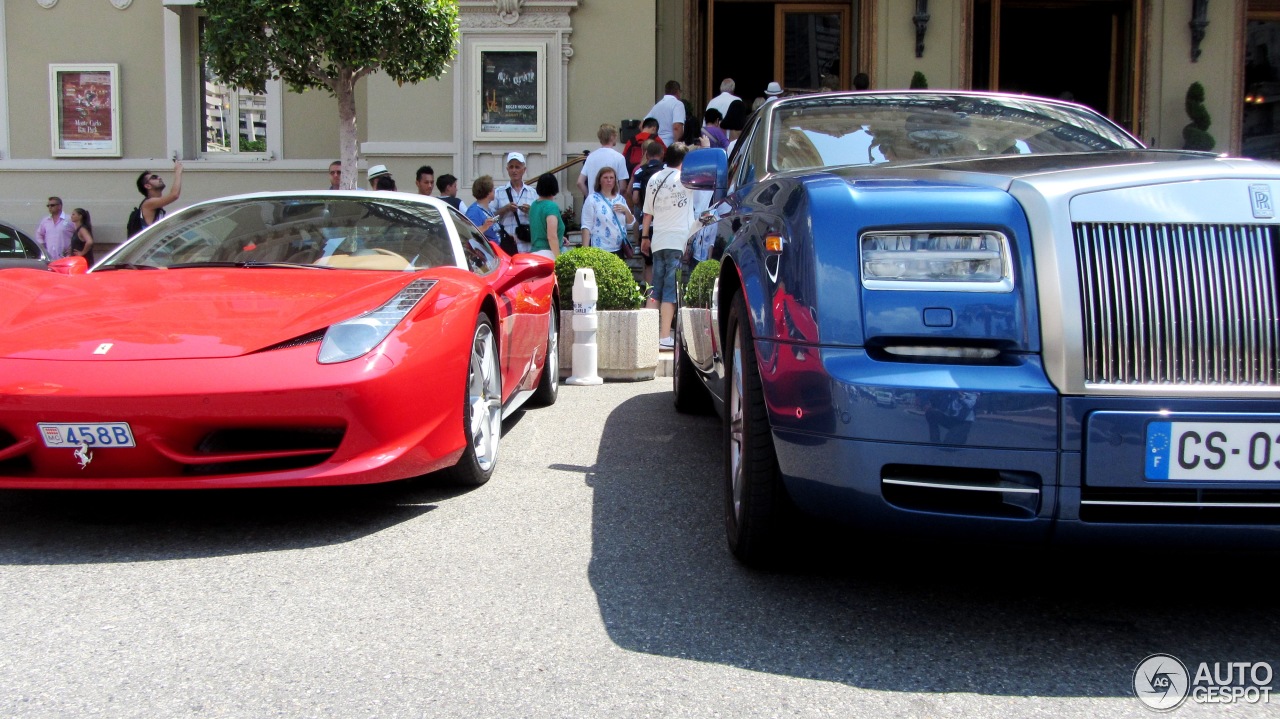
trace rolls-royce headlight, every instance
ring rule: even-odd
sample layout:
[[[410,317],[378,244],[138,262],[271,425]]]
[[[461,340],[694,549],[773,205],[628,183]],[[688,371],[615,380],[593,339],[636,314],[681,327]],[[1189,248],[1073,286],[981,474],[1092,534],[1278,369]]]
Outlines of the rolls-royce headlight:
[[[997,231],[910,231],[906,232],[867,232],[860,237],[861,272],[863,285],[869,289],[987,292],[1008,292],[1014,289],[1008,239]]]
[[[386,338],[394,328],[434,286],[436,280],[414,280],[383,305],[369,312],[330,326],[326,332],[319,351],[318,360],[320,364],[333,364],[355,359],[369,352]]]

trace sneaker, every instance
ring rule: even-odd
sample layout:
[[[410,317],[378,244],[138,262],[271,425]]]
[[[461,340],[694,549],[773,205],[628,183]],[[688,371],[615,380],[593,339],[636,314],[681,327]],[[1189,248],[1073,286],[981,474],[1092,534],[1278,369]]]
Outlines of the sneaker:
[[[659,340],[659,349],[662,350],[663,349],[670,350],[674,348],[674,338],[669,336],[670,337],[663,338]]]

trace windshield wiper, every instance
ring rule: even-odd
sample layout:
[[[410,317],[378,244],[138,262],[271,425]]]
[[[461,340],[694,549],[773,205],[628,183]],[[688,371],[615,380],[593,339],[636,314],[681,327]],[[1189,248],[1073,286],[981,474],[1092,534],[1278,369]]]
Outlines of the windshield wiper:
[[[215,261],[182,263],[170,265],[168,269],[216,267],[256,268],[260,267],[271,268],[295,268],[328,270],[336,268],[328,266],[316,265],[305,263],[295,263],[279,261],[273,262],[251,261]]]
[[[157,270],[165,268],[152,265],[128,263],[113,263],[108,265],[100,266],[93,270],[96,272],[111,270],[123,270],[127,269],[136,270]]]

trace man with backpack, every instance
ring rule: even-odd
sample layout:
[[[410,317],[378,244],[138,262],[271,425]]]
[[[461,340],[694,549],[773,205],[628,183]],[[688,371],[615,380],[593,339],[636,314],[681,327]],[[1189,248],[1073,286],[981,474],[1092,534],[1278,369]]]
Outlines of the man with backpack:
[[[650,141],[656,141],[663,151],[666,146],[658,135],[658,119],[651,117],[646,117],[643,122],[639,132],[624,144],[623,154],[629,175],[634,177],[637,168],[646,161],[646,144]]]
[[[166,213],[165,207],[176,201],[180,197],[183,167],[181,161],[175,161],[173,186],[166,189],[166,184],[160,176],[144,170],[136,180],[137,189],[144,197],[143,201],[130,215],[127,224],[127,234],[131,237],[161,219]]]

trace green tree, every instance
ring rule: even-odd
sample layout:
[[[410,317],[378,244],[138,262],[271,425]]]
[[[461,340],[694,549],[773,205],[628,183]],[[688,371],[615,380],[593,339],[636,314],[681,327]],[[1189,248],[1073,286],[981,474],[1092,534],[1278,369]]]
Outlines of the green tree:
[[[910,82],[909,89],[928,89],[928,83],[925,75],[920,71],[915,71]]]
[[[279,77],[295,93],[310,89],[329,90],[338,102],[342,170],[341,187],[355,188],[357,159],[355,84],[363,77],[380,69],[400,84],[439,78],[455,55],[458,35],[458,0],[202,0],[208,19],[203,48],[211,71],[226,83],[262,94],[268,80]]]

